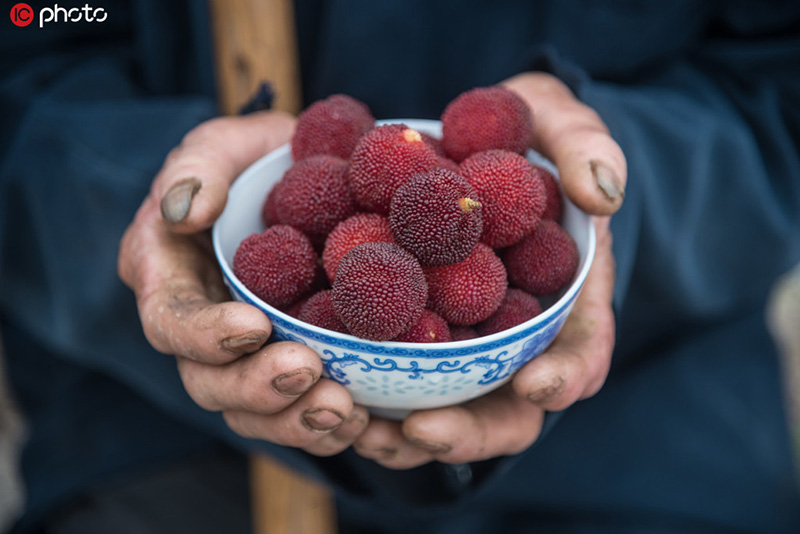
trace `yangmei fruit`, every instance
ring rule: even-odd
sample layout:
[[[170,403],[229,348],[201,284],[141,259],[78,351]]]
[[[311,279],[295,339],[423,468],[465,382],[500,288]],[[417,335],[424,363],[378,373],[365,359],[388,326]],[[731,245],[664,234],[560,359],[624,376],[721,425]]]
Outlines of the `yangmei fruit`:
[[[234,255],[233,262],[233,270],[238,279],[255,295],[269,304],[279,308],[287,307],[311,289],[316,277],[318,267],[317,256],[309,239],[294,227],[283,225],[273,225],[260,234],[252,234],[241,242]]]
[[[347,162],[339,157],[325,155],[313,155],[297,162],[285,172],[273,200],[273,213],[280,223],[290,225],[303,232],[315,242],[322,243],[336,225],[356,212],[355,205],[349,187]],[[272,198],[268,196],[267,202]]]
[[[418,321],[407,330],[394,339],[393,341],[415,343],[432,343],[447,342],[451,341],[450,331],[447,322],[437,314],[429,310],[424,310]]]
[[[472,155],[459,166],[460,172],[474,188],[482,204],[483,232],[481,241],[494,248],[501,248],[514,244],[537,226],[545,209],[546,197],[545,187],[540,176],[541,171],[520,155],[504,150],[489,150]]]
[[[363,103],[347,95],[338,94],[316,102],[311,105],[298,116],[296,127],[291,143],[293,157],[296,162],[312,155],[325,154],[331,155],[344,159],[348,159],[362,135],[374,127],[375,120],[369,108]]]
[[[348,330],[336,314],[334,310],[331,290],[322,290],[307,299],[299,311],[297,318],[302,321],[323,328],[342,333],[348,333]]]
[[[439,267],[425,268],[425,275],[428,285],[428,307],[440,315],[451,324],[460,325],[473,325],[489,317],[499,307],[507,288],[507,275],[504,265],[492,249],[482,243],[478,243],[468,257],[459,263]]]
[[[442,125],[442,144],[447,156],[459,163],[474,153],[492,149],[503,149],[519,154],[524,154],[530,142],[533,127],[532,116],[527,104],[514,92],[501,86],[493,86],[470,90],[461,94],[447,106],[441,117]]]
[[[558,223],[543,220],[532,233],[526,236],[517,244],[507,250],[504,255],[510,282],[536,296],[541,296],[555,293],[570,283],[576,272],[579,259],[577,247],[573,238]]]
[[[513,288],[509,288],[497,311],[484,321],[476,325],[476,331],[482,336],[486,336],[506,330],[523,323],[536,316],[542,312],[542,308],[538,300],[534,296],[519,289]]]
[[[366,243],[354,247],[341,258],[333,286],[332,298],[335,312],[352,334],[366,339],[378,341],[393,339],[407,330],[418,320],[424,310],[428,295],[427,286],[422,268],[414,257],[399,246],[389,243]]]
[[[439,161],[433,149],[424,142],[419,132],[401,124],[377,126],[361,138],[351,157],[350,175],[350,187],[359,208],[366,211],[388,214],[391,200],[396,190],[408,179],[418,173],[425,173],[439,167]]]
[[[468,256],[479,239],[482,232],[481,205],[474,190],[464,178],[450,171],[440,169],[412,177],[399,187],[392,200],[389,217],[392,232],[398,244],[410,252],[426,267],[435,267],[459,262]]]
[[[338,224],[327,238],[322,255],[322,263],[328,278],[332,283],[335,279],[337,268],[342,257],[351,249],[360,244],[372,242],[380,242],[395,243],[390,227],[389,219],[383,215],[372,213],[358,213]]]

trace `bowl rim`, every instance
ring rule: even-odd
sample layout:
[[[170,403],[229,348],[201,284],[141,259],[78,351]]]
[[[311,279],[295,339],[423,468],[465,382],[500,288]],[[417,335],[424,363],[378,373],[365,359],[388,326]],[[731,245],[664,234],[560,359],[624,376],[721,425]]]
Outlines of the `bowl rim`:
[[[250,291],[235,275],[232,268],[223,255],[220,234],[220,221],[224,215],[224,211],[212,226],[212,242],[215,255],[224,278],[252,303],[274,314],[284,322],[309,330],[317,335],[337,339],[350,344],[357,343],[371,348],[402,349],[417,352],[421,350],[442,351],[467,348],[479,350],[485,345],[496,346],[497,342],[506,338],[513,337],[540,324],[545,325],[574,299],[583,286],[593,263],[596,247],[596,232],[591,216],[582,212],[588,219],[588,246],[585,259],[570,286],[551,304],[540,314],[514,327],[486,336],[457,341],[426,343],[418,343],[391,341],[375,341],[326,329],[301,321],[265,302]],[[243,187],[243,178],[258,174],[261,168],[288,154],[291,159],[291,144],[286,143],[261,157],[237,176],[229,190],[228,199],[234,196],[238,188]],[[429,134],[432,129],[439,131],[441,123],[437,120],[423,119],[390,119],[376,121],[376,125],[402,123]],[[537,159],[541,159],[543,164],[559,179],[557,169],[550,161],[531,149],[527,150],[526,157],[534,154]],[[224,210],[228,209],[228,201]]]

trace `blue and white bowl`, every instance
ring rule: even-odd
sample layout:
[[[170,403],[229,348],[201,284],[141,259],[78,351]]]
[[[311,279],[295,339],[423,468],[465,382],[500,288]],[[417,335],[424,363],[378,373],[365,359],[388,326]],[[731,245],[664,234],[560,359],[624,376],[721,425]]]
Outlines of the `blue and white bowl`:
[[[215,224],[212,231],[214,249],[227,285],[236,300],[258,307],[271,319],[275,338],[306,344],[322,358],[324,375],[344,385],[356,402],[369,408],[375,415],[402,419],[411,410],[433,408],[461,403],[485,394],[506,383],[521,366],[544,351],[561,329],[585,281],[595,250],[595,233],[590,218],[565,198],[563,226],[575,238],[580,258],[579,266],[574,282],[553,302],[543,301],[544,313],[509,330],[472,340],[425,344],[370,341],[320,328],[300,321],[265,303],[244,286],[232,272],[233,256],[240,242],[250,234],[263,232],[261,209],[267,193],[280,179],[293,162],[289,145],[284,145],[255,162],[233,183],[225,210]],[[442,128],[438,121],[407,119],[380,122],[385,123],[401,122],[414,129],[439,137]],[[557,176],[554,165],[530,150],[527,159],[548,168]]]

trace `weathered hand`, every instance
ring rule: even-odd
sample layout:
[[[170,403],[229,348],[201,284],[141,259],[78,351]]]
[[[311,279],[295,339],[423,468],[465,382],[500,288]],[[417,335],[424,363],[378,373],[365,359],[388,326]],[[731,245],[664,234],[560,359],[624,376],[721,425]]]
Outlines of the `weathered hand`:
[[[149,193],[122,239],[118,263],[119,276],[136,294],[141,321],[148,341],[160,352],[175,355],[184,387],[198,405],[211,411],[221,411],[228,425],[240,435],[302,448],[316,455],[332,455],[348,447],[367,425],[368,415],[363,407],[353,405],[351,397],[341,385],[321,377],[321,361],[315,353],[302,344],[286,342],[264,345],[271,332],[271,322],[258,308],[230,301],[212,252],[208,230],[224,208],[230,183],[253,161],[291,139],[295,120],[287,114],[270,112],[211,120],[192,130],[168,156]]]
[[[593,215],[597,238],[596,255],[584,287],[562,331],[548,350],[521,368],[507,385],[492,393],[458,406],[413,412],[401,423],[374,418],[354,446],[360,454],[390,468],[407,469],[435,460],[451,463],[461,463],[521,452],[532,444],[539,435],[545,411],[562,410],[577,401],[594,395],[601,387],[607,375],[614,345],[615,323],[611,307],[615,272],[608,218],[622,205],[626,176],[626,164],[624,156],[597,113],[577,100],[563,83],[548,74],[526,73],[507,80],[504,84],[529,102],[534,115],[534,134],[530,145],[557,165],[565,193],[579,207]]]

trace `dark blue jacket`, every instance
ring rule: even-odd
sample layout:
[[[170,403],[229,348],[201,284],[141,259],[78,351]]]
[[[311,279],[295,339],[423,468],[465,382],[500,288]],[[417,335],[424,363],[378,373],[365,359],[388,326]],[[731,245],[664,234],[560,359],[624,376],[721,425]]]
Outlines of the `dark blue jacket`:
[[[340,490],[342,512],[388,532],[487,532],[608,530],[800,532],[800,502],[793,470],[776,353],[764,326],[763,307],[773,280],[800,259],[800,3],[788,1],[483,1],[449,2],[428,0],[383,2],[301,0],[296,4],[305,102],[341,91],[365,101],[379,117],[436,117],[457,93],[535,68],[556,73],[602,116],[628,157],[629,183],[624,206],[612,223],[619,278],[615,296],[619,337],[611,374],[602,392],[550,420],[546,434],[529,450],[517,456],[453,469],[434,464],[406,472],[391,472],[348,452],[323,460],[273,446],[268,448],[292,464],[330,481]],[[168,150],[193,126],[216,114],[208,19],[205,3],[104,0],[106,22],[17,27],[0,23],[0,321],[10,377],[31,425],[22,465],[28,491],[27,523],[31,524],[77,494],[127,470],[170,461],[223,440],[246,451],[267,446],[235,436],[218,415],[198,409],[183,390],[172,358],[155,353],[143,338],[132,293],[117,279],[115,264],[119,240]]]

